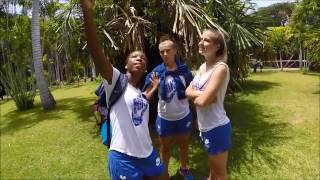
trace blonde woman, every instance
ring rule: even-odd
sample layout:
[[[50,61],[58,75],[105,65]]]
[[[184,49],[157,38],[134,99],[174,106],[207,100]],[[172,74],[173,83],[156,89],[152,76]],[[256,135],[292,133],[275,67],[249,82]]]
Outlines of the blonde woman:
[[[201,36],[199,44],[199,53],[204,57],[205,61],[198,70],[196,75],[186,91],[186,94],[188,98],[193,100],[197,110],[198,124],[202,141],[208,154],[209,168],[210,170],[208,179],[213,180],[220,179],[222,180],[227,179],[227,167],[228,151],[231,145],[231,126],[230,121],[226,114],[223,104],[228,84],[230,78],[228,65],[226,64],[227,56],[227,48],[223,34],[216,30],[204,30]]]

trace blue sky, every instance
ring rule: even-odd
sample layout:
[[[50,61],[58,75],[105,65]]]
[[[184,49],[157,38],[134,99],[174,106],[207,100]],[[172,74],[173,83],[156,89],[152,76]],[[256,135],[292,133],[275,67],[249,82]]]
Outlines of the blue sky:
[[[256,3],[256,8],[265,7],[269,6],[273,4],[279,3],[292,2],[297,2],[297,0],[251,0],[251,2]]]

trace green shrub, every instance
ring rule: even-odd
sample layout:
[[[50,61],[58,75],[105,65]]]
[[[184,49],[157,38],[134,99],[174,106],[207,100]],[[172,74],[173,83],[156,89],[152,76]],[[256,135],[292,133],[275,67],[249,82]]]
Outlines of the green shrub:
[[[34,86],[35,86],[34,78],[30,77],[28,77],[25,68],[17,66],[13,64],[7,64],[0,73],[0,79],[5,88],[7,94],[11,96],[15,103],[18,110],[24,110],[32,108],[33,106],[35,94],[35,90]]]

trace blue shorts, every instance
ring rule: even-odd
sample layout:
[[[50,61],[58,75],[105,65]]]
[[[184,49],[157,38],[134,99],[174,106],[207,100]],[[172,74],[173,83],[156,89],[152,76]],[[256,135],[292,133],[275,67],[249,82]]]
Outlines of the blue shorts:
[[[228,150],[231,146],[231,126],[230,122],[224,125],[220,126],[219,126],[209,131],[205,132],[200,132],[200,136],[202,143],[203,143],[206,150],[209,155],[214,155]]]
[[[154,148],[151,154],[151,155],[145,158],[138,158],[127,155],[113,150],[109,151],[109,163],[108,167],[111,180],[117,180],[121,179],[132,180],[142,180],[144,176],[158,176],[162,175],[165,171],[165,167],[163,163],[162,163],[158,154],[156,150]]]
[[[157,132],[160,137],[165,136],[171,136],[179,134],[183,134],[191,132],[192,128],[192,121],[193,117],[191,111],[187,116],[182,119],[173,121],[167,120],[157,116],[156,123],[155,122],[156,130]]]

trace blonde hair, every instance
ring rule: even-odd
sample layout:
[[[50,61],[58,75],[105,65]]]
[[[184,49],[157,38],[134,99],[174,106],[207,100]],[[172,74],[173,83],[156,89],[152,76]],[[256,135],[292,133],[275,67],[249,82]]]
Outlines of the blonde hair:
[[[224,34],[219,30],[207,29],[206,29],[202,32],[208,31],[212,32],[211,40],[212,39],[214,43],[218,44],[220,46],[218,51],[216,53],[218,60],[218,61],[225,62],[226,64],[227,60],[227,46]]]

